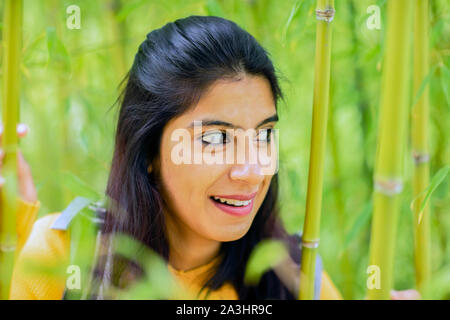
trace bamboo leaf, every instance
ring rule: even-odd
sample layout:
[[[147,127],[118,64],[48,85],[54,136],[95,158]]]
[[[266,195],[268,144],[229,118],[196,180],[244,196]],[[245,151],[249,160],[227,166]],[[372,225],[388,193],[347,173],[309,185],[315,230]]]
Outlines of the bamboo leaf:
[[[448,106],[450,107],[450,97],[449,93],[448,86],[450,82],[450,71],[444,64],[441,68],[441,77],[440,77],[442,89]]]
[[[373,207],[373,203],[371,200],[363,209],[356,219],[353,225],[347,235],[344,241],[343,248],[344,251],[359,233],[360,233],[364,226],[366,226],[370,221],[371,216],[372,216]]]
[[[444,19],[440,19],[438,20],[437,20],[434,26],[431,31],[431,43],[432,47],[435,47],[436,44],[439,40],[442,34],[443,28],[445,24],[444,21],[445,23]]]
[[[124,21],[129,15],[130,14],[144,4],[147,1],[142,0],[138,0],[140,1],[129,2],[125,5],[123,7],[119,12],[116,17],[119,22],[122,21]]]
[[[70,58],[67,50],[63,43],[57,36],[55,28],[49,27],[47,30],[47,35],[48,59],[48,64],[52,64],[57,67],[62,69],[66,73],[70,73]]]
[[[146,248],[143,244],[135,240],[128,236],[121,234],[117,234],[114,239],[114,253],[124,257],[129,260],[137,262],[145,271],[145,277],[136,284],[129,290],[122,293],[121,299],[166,299],[172,296],[177,291],[181,290],[176,283],[167,267],[166,263],[160,256],[150,249]]]
[[[63,181],[64,186],[66,187],[74,193],[79,196],[94,200],[102,199],[102,195],[94,189],[81,179],[70,172],[64,170],[61,174]]]
[[[304,1],[302,0],[297,0],[294,4],[290,12],[290,15],[284,27],[282,35],[282,42],[284,43],[286,39],[286,35],[290,25],[291,25],[293,19],[297,16],[300,6],[300,4]]]
[[[33,40],[24,50],[23,65],[28,66],[36,57],[36,53],[38,50],[40,46],[45,46],[46,33],[44,32],[43,32]]]
[[[264,273],[271,268],[275,267],[279,263],[289,255],[285,246],[281,241],[273,240],[263,240],[254,248],[248,261],[244,279],[246,283],[252,284],[256,284]]]
[[[286,23],[283,29],[282,36],[282,43],[284,47],[286,40],[288,31],[293,21],[298,20],[303,25],[305,20],[304,17],[308,11],[308,10],[311,5],[312,1],[308,0],[297,0],[291,9],[290,14]]]
[[[425,197],[420,206],[419,216],[418,223],[420,224],[422,219],[423,213],[423,211],[430,197],[440,184],[443,182],[450,170],[450,166],[446,166],[442,168],[434,175],[430,184],[427,188],[427,192]]]
[[[205,10],[209,16],[216,16],[223,17],[225,16],[224,12],[220,4],[217,0],[208,0],[205,5]]]
[[[423,80],[420,85],[416,95],[414,98],[412,105],[412,107],[414,107],[420,98],[424,91],[426,87],[429,83],[432,76],[437,68],[438,67],[434,66]]]

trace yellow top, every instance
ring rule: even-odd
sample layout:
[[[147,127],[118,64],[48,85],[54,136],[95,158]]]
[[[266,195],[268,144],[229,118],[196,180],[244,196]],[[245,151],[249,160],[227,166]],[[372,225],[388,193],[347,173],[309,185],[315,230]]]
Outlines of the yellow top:
[[[10,299],[20,299],[57,300],[62,298],[65,286],[66,277],[65,270],[61,270],[61,266],[67,262],[69,257],[70,242],[67,231],[49,229],[60,213],[50,214],[39,219],[35,222],[30,234],[31,219],[35,219],[40,205],[39,200],[32,204],[20,200],[18,218],[26,217],[17,224],[19,243],[23,244],[24,240],[28,238],[16,260],[11,283]],[[207,271],[216,266],[219,257],[204,265],[187,271],[175,270],[172,266],[168,266],[170,271],[187,292],[198,293]],[[237,292],[230,283],[225,283],[222,287],[209,293],[206,299],[220,299],[233,300],[238,299]],[[322,272],[321,299],[342,299],[339,293],[327,274]],[[41,267],[44,272],[31,271],[32,265]],[[207,290],[203,290],[199,298],[204,300]]]

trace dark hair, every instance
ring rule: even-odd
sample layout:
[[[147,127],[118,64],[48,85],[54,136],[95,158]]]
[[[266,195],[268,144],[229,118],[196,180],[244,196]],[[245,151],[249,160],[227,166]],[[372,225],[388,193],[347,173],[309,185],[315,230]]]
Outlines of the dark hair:
[[[263,76],[269,81],[275,104],[282,96],[273,64],[264,48],[248,33],[233,22],[222,18],[209,16],[191,16],[170,23],[149,33],[137,52],[124,89],[117,127],[114,153],[106,193],[117,205],[108,209],[103,227],[103,233],[122,232],[130,235],[156,252],[167,261],[169,256],[168,242],[164,230],[165,220],[163,210],[164,203],[157,174],[148,174],[147,168],[159,155],[162,132],[168,121],[184,112],[198,101],[202,95],[215,81],[226,78],[234,79],[246,74]],[[243,283],[245,267],[252,249],[264,238],[279,238],[288,240],[298,259],[298,247],[292,237],[288,237],[278,216],[277,200],[278,190],[278,176],[274,175],[266,196],[248,232],[237,241],[223,242],[220,249],[223,257],[216,273],[202,287],[212,290],[219,289],[224,282],[230,281],[236,289],[240,299],[290,299],[294,298],[272,270],[265,273],[257,286],[248,286]],[[120,214],[112,214],[118,207],[122,208]]]

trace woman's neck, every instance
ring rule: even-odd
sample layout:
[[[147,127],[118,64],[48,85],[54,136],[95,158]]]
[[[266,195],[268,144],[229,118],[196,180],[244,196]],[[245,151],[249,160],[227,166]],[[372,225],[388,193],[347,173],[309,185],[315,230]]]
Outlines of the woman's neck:
[[[220,242],[204,238],[197,234],[179,220],[175,221],[173,219],[173,215],[166,215],[166,228],[169,245],[169,263],[174,269],[186,271],[193,269],[208,263],[212,260],[219,254],[220,246]]]

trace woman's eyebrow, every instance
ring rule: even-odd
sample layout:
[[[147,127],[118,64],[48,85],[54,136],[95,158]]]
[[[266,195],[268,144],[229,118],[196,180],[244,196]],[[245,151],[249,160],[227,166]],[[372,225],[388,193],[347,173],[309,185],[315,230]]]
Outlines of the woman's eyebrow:
[[[231,123],[219,120],[205,119],[201,120],[196,120],[195,122],[201,122],[202,127],[203,126],[222,126],[232,128],[242,128]],[[279,119],[277,114],[275,114],[265,119],[259,123],[258,124],[255,129],[260,127],[265,124],[272,122],[277,122]],[[189,126],[188,128],[192,128],[194,127],[194,123],[193,121]]]

